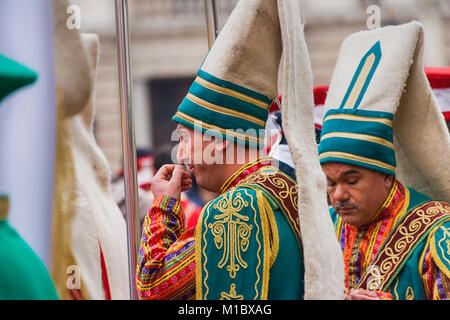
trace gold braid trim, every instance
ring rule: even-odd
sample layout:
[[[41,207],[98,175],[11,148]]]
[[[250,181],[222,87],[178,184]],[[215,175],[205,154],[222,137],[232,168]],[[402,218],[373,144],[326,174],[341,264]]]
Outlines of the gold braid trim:
[[[357,287],[362,289],[386,291],[391,282],[398,273],[408,257],[410,253],[431,228],[444,219],[448,219],[450,212],[450,205],[442,202],[434,201],[430,201],[416,207],[410,214],[406,215],[390,235],[376,255],[366,272],[362,277]]]
[[[203,217],[207,208],[208,208],[208,204],[203,207],[203,208],[199,216],[197,224],[195,228],[195,246],[196,278],[196,300],[203,300],[202,287],[202,255],[201,248],[203,221]],[[207,279],[207,274],[206,277]]]
[[[450,271],[446,264],[441,260],[446,258],[447,263],[450,264],[449,258],[450,256],[450,229],[443,226],[444,223],[450,220],[450,215],[449,219],[444,221],[437,226],[431,233],[429,239],[430,251],[434,261],[440,270],[444,273],[446,277],[450,279]],[[435,238],[435,233],[438,229],[442,229],[444,233],[444,238],[437,242]],[[438,247],[442,253],[442,256],[438,254]]]

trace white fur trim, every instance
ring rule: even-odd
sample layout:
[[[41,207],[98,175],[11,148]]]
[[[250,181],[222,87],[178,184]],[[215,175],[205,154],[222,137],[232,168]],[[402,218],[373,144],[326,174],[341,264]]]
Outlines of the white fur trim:
[[[312,72],[308,53],[304,37],[299,1],[289,0],[279,0],[278,5],[283,45],[282,71],[281,80],[283,103],[283,127],[295,165],[299,197],[299,215],[304,257],[305,275],[305,299],[344,299],[344,267],[342,253],[337,241],[334,229],[327,206],[325,177],[320,167],[315,139],[313,104]]]

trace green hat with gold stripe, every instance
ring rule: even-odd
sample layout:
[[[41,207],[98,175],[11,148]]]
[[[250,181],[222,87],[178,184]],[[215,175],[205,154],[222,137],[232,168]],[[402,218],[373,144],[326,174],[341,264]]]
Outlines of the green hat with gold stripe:
[[[393,114],[386,112],[368,110],[348,109],[331,109],[325,115],[319,147],[319,160],[321,164],[328,162],[337,162],[360,166],[395,176],[396,158],[393,143],[393,133],[392,126]]]
[[[270,105],[273,99],[277,97],[278,92],[277,87],[278,71],[281,55],[281,34],[276,1],[252,0],[240,0],[233,11],[205,59],[195,79],[173,118],[174,121],[188,127],[208,134],[220,136],[226,139],[247,145],[261,148],[264,144],[264,131]]]
[[[354,74],[347,90],[339,107],[335,109],[330,109],[325,113],[319,147],[319,160],[321,164],[329,162],[345,163],[363,167],[395,176],[396,160],[395,151],[393,143],[393,133],[392,122],[394,117],[392,113],[382,111],[358,109],[366,91],[381,59],[381,43],[377,40],[362,58]]]

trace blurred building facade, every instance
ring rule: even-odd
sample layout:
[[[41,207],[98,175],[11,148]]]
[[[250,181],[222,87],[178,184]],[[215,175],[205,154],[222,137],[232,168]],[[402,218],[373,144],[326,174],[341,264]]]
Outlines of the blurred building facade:
[[[129,0],[130,8],[131,53],[134,87],[133,92],[136,140],[137,147],[153,150],[170,141],[175,124],[171,122],[171,117],[187,91],[208,49],[207,42],[204,0]],[[303,7],[305,22],[305,34],[311,60],[315,85],[328,85],[335,65],[341,43],[349,34],[362,30],[367,30],[371,22],[379,20],[381,26],[404,23],[413,20],[421,21],[425,28],[425,65],[430,66],[450,66],[450,34],[446,31],[450,30],[450,1],[444,0],[303,0]],[[114,11],[114,0],[72,0],[73,4],[78,5],[81,11],[81,31],[99,33],[101,50],[95,100],[96,105],[95,128],[97,140],[108,159],[113,172],[117,172],[122,164],[121,128],[119,99]],[[216,0],[219,31],[238,0]],[[376,5],[380,12],[368,10],[370,5]]]

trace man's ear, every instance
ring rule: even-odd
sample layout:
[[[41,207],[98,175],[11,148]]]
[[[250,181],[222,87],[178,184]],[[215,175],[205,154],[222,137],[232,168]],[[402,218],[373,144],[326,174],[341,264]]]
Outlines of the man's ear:
[[[390,189],[392,186],[394,181],[394,177],[391,175],[386,174],[385,179],[385,185],[387,189]]]
[[[215,146],[215,150],[218,152],[224,153],[230,142],[226,139],[220,138],[215,137],[214,139],[216,140],[214,142]]]

